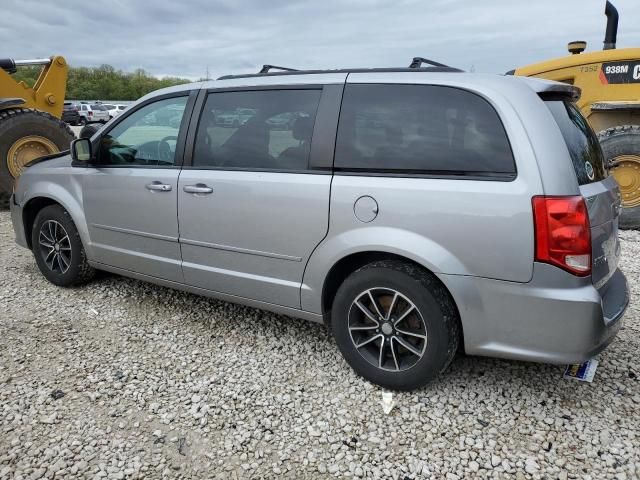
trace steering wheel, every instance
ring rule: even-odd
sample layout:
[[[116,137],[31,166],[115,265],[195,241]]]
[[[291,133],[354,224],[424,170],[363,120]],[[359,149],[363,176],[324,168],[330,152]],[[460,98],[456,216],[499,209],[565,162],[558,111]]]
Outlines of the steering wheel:
[[[132,163],[136,156],[136,151],[132,152],[128,151],[126,153],[122,151],[117,151],[119,150],[115,148],[108,151],[111,157],[110,163],[123,165]],[[129,155],[131,158],[127,159],[125,155]]]
[[[171,146],[168,142],[172,140],[177,141],[177,136],[167,136],[160,140],[157,144],[157,152],[158,160],[161,161],[171,162],[173,160],[173,156],[174,152],[171,150]]]

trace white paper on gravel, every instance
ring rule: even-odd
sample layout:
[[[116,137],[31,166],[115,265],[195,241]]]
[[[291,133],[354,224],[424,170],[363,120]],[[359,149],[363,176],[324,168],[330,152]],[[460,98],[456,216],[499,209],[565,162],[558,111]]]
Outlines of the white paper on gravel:
[[[581,364],[567,365],[564,373],[563,378],[568,379],[572,379],[584,382],[592,382],[594,378],[598,364],[598,360],[594,359],[591,359]]]
[[[395,401],[393,399],[393,393],[391,392],[382,392],[382,405],[384,414],[388,415],[391,411],[395,405]]]

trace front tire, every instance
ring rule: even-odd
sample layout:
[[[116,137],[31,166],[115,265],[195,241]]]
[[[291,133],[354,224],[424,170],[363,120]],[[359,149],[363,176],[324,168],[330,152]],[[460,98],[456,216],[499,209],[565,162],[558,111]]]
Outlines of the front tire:
[[[331,328],[339,348],[347,363],[362,377],[383,387],[396,390],[411,390],[424,386],[445,370],[452,360],[458,348],[460,333],[459,321],[456,308],[447,290],[433,275],[417,266],[399,261],[378,261],[365,266],[351,274],[338,289],[333,303],[331,317]]]
[[[640,229],[640,126],[634,125],[625,125],[610,128],[600,132],[598,136],[606,161],[611,173],[617,181],[620,187],[623,207],[619,222],[620,227],[624,229]]]
[[[59,205],[51,205],[42,209],[35,218],[31,235],[32,243],[32,250],[38,267],[45,278],[57,286],[66,287],[84,284],[90,281],[95,274],[95,270],[89,265],[79,234],[68,212]]]

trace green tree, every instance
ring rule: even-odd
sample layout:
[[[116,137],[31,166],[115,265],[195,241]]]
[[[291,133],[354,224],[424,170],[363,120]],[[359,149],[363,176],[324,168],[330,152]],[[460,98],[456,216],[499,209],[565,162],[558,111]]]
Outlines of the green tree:
[[[138,69],[133,72],[125,72],[121,70],[116,70],[113,66],[104,64],[98,67],[69,67],[66,98],[80,100],[135,100],[148,93],[157,89],[175,85],[189,83],[188,79],[173,77],[156,78],[142,69]],[[20,67],[13,77],[16,81],[24,81],[28,86],[33,86],[37,80],[41,69],[37,67]]]

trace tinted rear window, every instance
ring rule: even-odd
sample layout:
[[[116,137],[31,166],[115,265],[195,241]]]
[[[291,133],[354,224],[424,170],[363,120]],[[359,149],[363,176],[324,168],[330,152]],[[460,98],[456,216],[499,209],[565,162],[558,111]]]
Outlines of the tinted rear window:
[[[603,153],[596,136],[578,109],[572,102],[556,100],[545,102],[552,113],[561,131],[567,146],[579,184],[582,185],[603,180],[606,176]]]
[[[94,110],[102,111],[106,111],[107,110],[103,105],[99,105],[95,104],[90,107]]]
[[[345,91],[340,116],[335,158],[335,168],[343,170],[420,173],[443,175],[463,175],[498,176],[512,179],[516,172],[514,160],[506,132],[494,108],[483,98],[471,92],[455,88],[429,85],[348,85]]]

